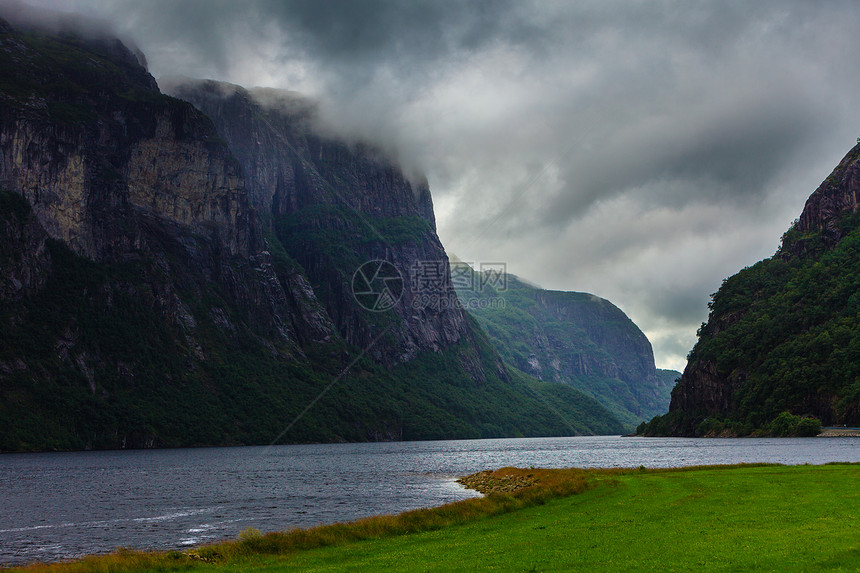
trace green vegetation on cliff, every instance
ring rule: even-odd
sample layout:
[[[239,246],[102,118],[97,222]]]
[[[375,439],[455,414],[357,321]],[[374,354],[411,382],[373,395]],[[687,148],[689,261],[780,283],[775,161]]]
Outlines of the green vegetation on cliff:
[[[406,283],[415,260],[445,261],[434,227],[428,188],[411,184],[395,164],[363,147],[308,133],[301,118],[266,111],[254,125],[244,125],[251,99],[238,99],[218,121],[238,124],[236,132],[218,132],[212,120],[187,102],[163,95],[136,55],[114,37],[13,27],[0,18],[0,180],[12,192],[0,192],[0,449],[4,451],[414,439],[470,438],[617,433],[622,427],[603,406],[572,389],[552,387],[507,369],[480,329],[453,304],[439,312],[419,312],[404,299],[387,312],[369,312],[354,297],[350,282],[359,265],[371,259],[388,259],[400,266]],[[455,298],[445,282],[435,294]]]
[[[738,434],[745,434],[755,429],[764,429],[784,410],[819,418],[823,424],[860,424],[860,230],[857,215],[844,217],[840,225],[845,235],[832,250],[822,250],[818,256],[776,256],[758,263],[725,280],[710,306],[713,316],[722,317],[731,322],[717,332],[705,326],[689,358],[691,362],[712,360],[719,372],[738,380],[734,396],[734,408],[723,415]],[[821,232],[802,238],[809,243],[821,240]],[[790,232],[782,252],[790,251],[792,245]],[[682,424],[699,423],[695,418]]]
[[[598,403],[570,389],[550,387],[520,374],[506,381],[490,370],[482,383],[463,376],[463,361],[491,364],[494,355],[489,343],[482,339],[449,347],[439,353],[426,352],[411,362],[389,370],[365,357],[354,364],[347,375],[338,378],[360,348],[324,346],[306,360],[274,352],[246,321],[241,309],[214,283],[203,281],[194,273],[167,276],[154,261],[145,259],[120,263],[99,263],[77,256],[60,242],[47,240],[52,265],[45,287],[32,296],[0,306],[0,451],[268,443],[279,437],[280,442],[399,439],[427,439],[618,433],[621,427]],[[153,310],[165,302],[158,297],[173,283],[180,284],[194,337]],[[0,191],[0,221],[10,217],[23,221],[32,217],[25,201],[15,194]],[[282,434],[296,416],[335,380],[310,411]],[[296,265],[280,256],[277,264]],[[7,256],[0,242],[0,260]]]
[[[459,278],[454,284],[462,304],[476,319],[507,363],[521,371],[546,381],[563,384],[581,391],[599,401],[631,430],[640,422],[667,411],[670,391],[678,372],[659,373],[655,367],[651,347],[646,337],[624,313],[608,301],[588,293],[549,291],[531,285],[508,273],[505,282],[494,287],[493,281],[459,265]]]
[[[690,353],[684,377],[673,393],[672,411],[640,429],[650,435],[679,434],[700,435],[725,433],[731,435],[778,434],[773,423],[786,411],[795,416],[815,418],[825,425],[860,425],[860,215],[851,208],[854,178],[860,156],[860,146],[856,147],[808,201],[804,214],[783,237],[779,252],[725,280],[710,304],[710,320],[700,328],[698,342]]]

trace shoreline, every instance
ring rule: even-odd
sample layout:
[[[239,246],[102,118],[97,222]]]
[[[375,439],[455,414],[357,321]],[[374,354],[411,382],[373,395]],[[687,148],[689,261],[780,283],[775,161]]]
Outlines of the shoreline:
[[[860,437],[860,428],[849,428],[830,427],[826,428],[823,428],[821,433],[816,437],[821,437],[825,438],[832,437]]]
[[[670,468],[543,469],[510,467],[473,473],[456,480],[462,485],[485,495],[440,506],[303,529],[264,534],[252,529],[246,529],[235,539],[199,545],[180,551],[143,551],[120,549],[110,554],[90,555],[59,562],[0,566],[0,571],[34,572],[38,571],[69,572],[116,570],[132,571],[197,569],[201,566],[228,569],[239,563],[257,560],[273,560],[300,558],[312,552],[354,546],[357,542],[395,544],[414,535],[444,530],[452,526],[466,526],[477,521],[543,506],[548,502],[580,495],[603,487],[621,481],[659,479],[659,475],[691,475],[710,474],[712,478],[737,472],[740,478],[752,472],[756,474],[806,475],[810,472],[826,474],[839,470],[836,466],[848,467],[852,473],[860,468],[860,463],[831,463],[822,465],[744,464],[693,466]]]
[[[265,483],[277,493],[275,501],[257,500],[254,505],[235,509],[231,503],[244,482],[223,478],[237,464],[257,469],[256,447],[225,448],[213,457],[206,447],[187,457],[188,450],[138,450],[142,457],[125,458],[136,451],[115,452],[105,457],[62,453],[54,460],[37,458],[14,460],[1,458],[12,487],[8,493],[27,507],[27,500],[43,491],[48,497],[44,511],[68,506],[69,500],[54,494],[56,479],[67,480],[77,493],[75,514],[64,520],[15,519],[12,503],[6,513],[8,526],[38,526],[38,532],[3,534],[4,566],[41,561],[56,562],[74,555],[102,554],[117,547],[181,551],[199,544],[235,538],[242,528],[253,527],[269,532],[324,523],[347,522],[373,513],[359,511],[368,504],[378,507],[378,514],[392,515],[412,508],[431,507],[476,493],[463,490],[454,477],[468,475],[482,468],[504,466],[557,468],[662,467],[762,462],[793,464],[860,461],[860,453],[853,438],[822,440],[784,438],[751,440],[644,439],[627,442],[623,437],[599,437],[448,442],[414,442],[407,446],[384,444],[321,445],[305,452],[306,445],[291,446],[264,464],[279,469]],[[92,487],[85,477],[97,468],[105,484],[120,484],[135,479],[148,488],[138,503],[108,516],[129,521],[130,525],[85,531],[81,527],[104,516],[88,511],[85,503],[101,504],[125,500],[122,488]],[[306,517],[306,509],[291,501],[297,491],[313,491],[320,480],[331,480],[344,485],[315,493],[315,508],[330,508],[327,520]],[[302,472],[295,472],[296,460],[329,459],[331,453],[344,454],[350,465],[301,464]],[[147,518],[171,515],[175,505],[195,512],[191,517],[170,518],[156,529],[149,529]],[[207,481],[207,495],[186,503],[189,494],[201,494],[188,475],[206,475],[223,476]],[[158,483],[186,484],[171,494],[168,502],[161,503]],[[225,512],[214,520],[196,511],[218,506]],[[186,537],[199,537],[196,529],[202,525],[208,529],[193,545],[185,543]],[[66,521],[76,529],[70,530],[41,527],[55,522],[65,527]],[[312,454],[312,458],[293,458],[297,453]],[[398,471],[408,467],[414,469],[399,477]],[[421,484],[421,490],[410,490],[413,484]],[[149,477],[137,478],[144,469]]]

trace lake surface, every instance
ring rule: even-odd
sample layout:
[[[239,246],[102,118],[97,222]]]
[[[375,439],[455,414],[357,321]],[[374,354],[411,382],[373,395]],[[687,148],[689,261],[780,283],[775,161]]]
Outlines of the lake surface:
[[[478,495],[456,484],[455,477],[497,467],[668,467],[708,464],[767,462],[789,464],[820,464],[835,461],[860,462],[860,438],[757,439],[706,439],[578,437],[253,447],[0,455],[0,564],[52,561],[127,547],[139,549],[172,549],[233,537],[250,526],[265,532],[322,524],[437,505]]]

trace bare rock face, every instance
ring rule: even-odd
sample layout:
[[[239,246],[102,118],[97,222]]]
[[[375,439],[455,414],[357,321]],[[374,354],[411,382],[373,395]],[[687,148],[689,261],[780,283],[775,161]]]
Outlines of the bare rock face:
[[[575,376],[592,374],[598,372],[604,376],[623,379],[635,386],[641,385],[646,386],[657,376],[651,345],[647,338],[622,311],[608,301],[592,295],[588,295],[588,303],[582,303],[566,293],[540,290],[536,292],[536,302],[554,321],[577,325],[585,331],[591,341],[605,351],[606,360],[598,362],[592,354],[584,353],[579,365],[571,365],[574,370],[569,373]]]
[[[87,169],[84,156],[81,152],[83,135],[64,128],[57,129],[38,121],[22,121],[11,118],[2,127],[0,139],[0,180],[4,186],[20,193],[32,204],[42,225],[52,237],[65,242],[82,254],[91,251],[87,220]]]
[[[46,245],[47,235],[32,213],[29,206],[25,201],[10,193],[0,196],[0,203],[15,203],[0,216],[0,300],[18,301],[37,292],[44,287],[51,270],[51,258]]]
[[[233,147],[247,177],[247,193],[257,211],[270,217],[288,253],[302,265],[343,338],[361,348],[370,348],[369,354],[381,363],[392,364],[408,362],[423,350],[440,351],[469,335],[469,327],[450,283],[449,260],[436,234],[429,189],[426,180],[409,181],[399,167],[378,150],[363,143],[343,141],[320,133],[316,125],[315,104],[295,94],[273,90],[248,91],[238,86],[210,81],[163,82],[170,94],[194,104],[214,121],[220,135]],[[385,314],[369,312],[355,301],[351,283],[355,272],[365,261],[386,260],[398,269],[403,280],[402,299]],[[394,340],[381,345],[373,342],[387,328]],[[335,253],[334,243],[347,246],[350,252],[341,256]],[[435,273],[432,281],[417,275],[423,270]],[[474,378],[482,378],[480,369],[470,368]]]
[[[818,231],[824,231],[826,238],[831,242],[836,242],[841,238],[842,234],[837,225],[838,220],[846,211],[857,212],[860,196],[860,144],[857,144],[843,159],[840,163],[808,199],[796,227],[803,233]]]
[[[225,145],[219,142],[211,123],[191,106],[161,95],[154,80],[139,63],[139,58],[115,38],[75,36],[74,32],[56,39],[39,31],[26,35],[17,34],[5,21],[0,40],[0,55],[4,60],[4,82],[12,87],[0,93],[0,185],[25,197],[50,237],[61,241],[80,254],[96,260],[118,259],[143,248],[145,231],[135,210],[145,210],[147,215],[178,223],[192,233],[214,239],[226,255],[248,255],[261,246],[251,220],[239,166]]]
[[[0,55],[5,61],[6,81],[17,87],[0,92],[0,187],[24,197],[46,238],[56,239],[77,254],[101,263],[154,259],[167,277],[155,305],[178,326],[186,325],[178,288],[197,294],[207,280],[220,283],[231,300],[253,318],[261,333],[300,354],[302,343],[330,340],[335,332],[309,287],[297,271],[276,274],[258,221],[249,202],[241,167],[208,118],[188,103],[162,95],[136,55],[117,40],[103,37],[85,38],[71,34],[60,39],[37,32],[28,38],[1,20]],[[7,284],[15,286],[24,275],[40,276],[36,259],[7,272]],[[31,245],[37,232],[32,223],[18,228],[8,223],[5,232],[19,237],[29,232]],[[46,56],[60,48],[72,65]],[[296,287],[296,292],[288,294],[284,289]],[[38,280],[30,281],[38,291]]]
[[[719,373],[714,363],[708,359],[689,363],[675,388],[673,389],[670,410],[695,411],[703,411],[710,414],[722,414],[732,411],[734,404],[734,392],[742,382],[742,377],[727,377]]]
[[[435,229],[435,220],[430,192],[426,179],[408,180],[397,164],[381,151],[366,143],[340,139],[318,128],[317,103],[294,92],[264,88],[247,90],[236,85],[208,80],[183,79],[162,79],[164,92],[192,103],[213,119],[220,135],[228,142],[242,165],[251,202],[262,213],[291,214],[310,206],[322,204],[340,204],[371,217],[393,217],[415,215],[422,217]]]
[[[99,260],[118,257],[141,246],[142,234],[135,209],[144,211],[146,215],[172,221],[197,234],[213,237],[227,255],[250,255],[255,239],[240,172],[226,149],[209,149],[203,140],[179,140],[176,132],[201,119],[193,109],[183,109],[171,101],[156,112],[150,131],[137,141],[128,142],[112,139],[110,132],[95,134],[86,129],[64,128],[37,118],[27,121],[17,119],[3,123],[0,144],[0,179],[7,188],[14,189],[28,199],[43,226],[52,238],[63,241],[80,254]],[[127,160],[105,165],[100,147],[104,144],[131,149]],[[125,122],[126,110],[111,114],[111,121]]]
[[[134,206],[185,226],[195,233],[208,235],[216,228],[219,241],[228,255],[251,255],[255,246],[250,216],[241,173],[227,151],[199,139],[182,139],[179,132],[184,128],[183,117],[175,118],[166,113],[157,117],[154,131],[151,136],[136,143],[131,149],[129,160],[123,170],[128,186],[128,202]],[[182,114],[191,114],[189,110],[175,110]]]

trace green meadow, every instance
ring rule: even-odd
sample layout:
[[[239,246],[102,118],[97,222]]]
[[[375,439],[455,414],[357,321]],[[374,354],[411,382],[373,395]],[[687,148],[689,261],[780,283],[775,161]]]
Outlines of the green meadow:
[[[65,564],[27,567],[25,571],[87,572],[154,571],[268,572],[295,571],[812,571],[860,571],[860,465],[832,464],[821,466],[746,465],[664,470],[518,470],[507,468],[473,477],[470,485],[488,492],[485,497],[436,508],[287,533],[261,535],[248,530],[237,541],[199,548],[186,553],[172,552],[155,554],[124,551]]]

